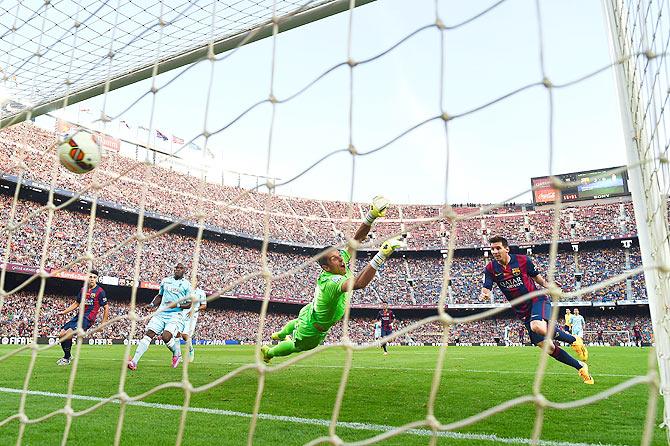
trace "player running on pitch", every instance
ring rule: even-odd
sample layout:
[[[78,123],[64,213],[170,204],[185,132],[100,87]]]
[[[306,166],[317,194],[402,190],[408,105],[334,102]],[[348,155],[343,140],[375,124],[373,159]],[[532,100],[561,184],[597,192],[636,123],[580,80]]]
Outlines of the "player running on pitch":
[[[106,323],[109,317],[109,306],[105,291],[98,284],[98,271],[91,270],[88,277],[88,286],[82,288],[78,293],[77,300],[64,310],[58,312],[57,314],[62,315],[66,314],[78,308],[82,299],[82,293],[86,293],[84,301],[84,316],[82,320],[82,328],[87,331],[95,322],[100,309],[103,309],[102,325]],[[58,365],[62,366],[71,364],[71,348],[73,343],[72,337],[77,328],[78,318],[78,313],[72,319],[62,326],[59,337],[64,356],[57,361]]]
[[[377,318],[381,323],[381,337],[385,337],[392,334],[395,322],[395,316],[392,310],[389,309],[388,303],[384,303],[383,309],[378,312]],[[384,341],[381,345],[384,352],[383,355],[388,355],[387,345]]]
[[[483,298],[489,298],[494,281],[508,300],[513,300],[538,289],[535,284],[547,288],[550,284],[539,274],[530,258],[524,255],[509,254],[509,246],[506,239],[498,235],[489,239],[492,254],[494,259],[486,265],[484,272],[484,282],[481,292]],[[517,315],[524,322],[532,343],[542,349],[545,336],[548,330],[548,322],[551,316],[551,303],[547,295],[539,295],[512,307]],[[558,361],[575,368],[579,373],[585,384],[595,384],[585,362],[578,361],[564,350],[554,341],[549,347],[548,353]],[[588,361],[588,353],[581,337],[571,335],[562,330],[557,324],[555,328],[554,339],[560,341],[569,343],[581,361]]]
[[[193,292],[193,297],[192,302],[193,309],[189,308],[182,309],[183,323],[183,327],[180,336],[187,344],[189,348],[189,362],[194,362],[195,351],[192,339],[194,334],[198,318],[199,312],[205,310],[207,306],[207,297],[205,291],[197,287]]]
[[[571,319],[571,328],[572,326],[571,333],[576,337],[583,337],[583,333],[585,326],[585,321],[583,316],[579,313],[579,309],[575,308],[573,312],[573,315]]]
[[[130,370],[136,370],[139,360],[147,350],[153,337],[159,334],[167,347],[172,353],[172,367],[176,368],[181,358],[179,337],[174,336],[183,329],[183,320],[182,309],[192,305],[185,300],[192,294],[191,282],[184,278],[185,266],[179,262],[174,268],[174,275],[163,279],[160,285],[159,291],[148,306],[155,308],[160,297],[160,311],[153,315],[147,324],[145,334],[138,344],[133,357],[128,359],[127,366]]]
[[[289,322],[278,332],[272,334],[272,339],[282,341],[273,347],[267,346],[262,347],[263,360],[267,363],[275,356],[285,356],[298,352],[310,350],[322,343],[331,327],[341,320],[344,315],[347,301],[351,291],[364,288],[371,282],[376,272],[401,244],[398,239],[391,239],[384,242],[379,251],[355,278],[349,268],[349,263],[353,249],[342,250],[332,249],[325,252],[317,261],[323,270],[317,280],[313,301],[301,309],[297,318]],[[371,208],[353,238],[359,242],[364,241],[376,219],[385,215],[389,202],[384,197],[378,196],[373,199]],[[293,337],[288,339],[289,334]]]

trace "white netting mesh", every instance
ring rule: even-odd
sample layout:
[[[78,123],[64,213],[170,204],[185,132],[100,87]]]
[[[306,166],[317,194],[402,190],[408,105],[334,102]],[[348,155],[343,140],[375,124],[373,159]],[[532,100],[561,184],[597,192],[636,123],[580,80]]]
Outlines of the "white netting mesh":
[[[191,61],[207,58],[207,47],[243,34],[271,22],[273,17],[284,18],[337,2],[333,0],[308,2],[292,1],[254,1],[244,0],[225,3],[216,1],[198,2],[182,1],[164,2],[122,1],[111,2],[82,1],[4,2],[0,6],[0,65],[3,84],[13,99],[3,107],[0,118],[13,115],[22,110],[42,105],[147,68],[149,77],[153,66],[162,67],[168,60],[190,54]],[[186,62],[178,62],[173,68]]]
[[[163,55],[183,51],[193,47],[193,41],[209,41],[213,38],[253,27],[251,20],[255,23],[276,19],[273,28],[273,52],[271,68],[274,81],[276,62],[274,49],[281,16],[295,8],[295,3],[265,2],[241,2],[234,8],[222,8],[215,4],[204,5],[192,3],[152,9],[139,8],[133,2],[119,2],[116,8],[110,8],[103,4],[94,8],[93,19],[87,19],[85,11],[79,11],[82,4],[77,5],[70,11],[58,2],[45,2],[43,6],[32,11],[26,8],[23,4],[3,5],[2,23],[8,30],[16,28],[16,32],[5,31],[2,42],[13,41],[14,49],[8,49],[0,59],[4,64],[5,82],[14,82],[22,91],[16,95],[17,103],[16,108],[22,108],[21,98],[25,98],[25,105],[47,102],[63,95],[69,91],[69,84],[65,79],[79,79],[83,73],[97,73],[95,82],[108,81],[117,74],[127,71],[138,59],[156,68]],[[347,222],[342,224],[347,236],[351,236],[352,230],[361,219],[361,209],[352,201],[357,158],[381,152],[395,141],[431,122],[443,122],[445,143],[441,149],[446,153],[445,178],[445,200],[441,214],[418,220],[401,228],[397,226],[384,235],[397,235],[434,221],[441,222],[443,235],[441,241],[446,252],[441,292],[437,306],[438,314],[424,319],[393,334],[392,339],[403,336],[421,327],[436,323],[441,325],[443,342],[448,339],[451,326],[489,317],[504,311],[503,307],[485,311],[473,316],[454,318],[445,312],[445,304],[448,298],[448,288],[459,231],[467,231],[471,223],[481,215],[495,209],[497,205],[488,206],[468,214],[459,213],[449,206],[448,199],[447,177],[453,166],[449,165],[451,141],[449,131],[450,122],[459,120],[499,102],[533,88],[545,89],[550,100],[550,130],[553,117],[552,99],[557,88],[568,88],[581,82],[608,68],[604,67],[577,79],[560,85],[551,84],[551,73],[545,71],[542,55],[542,29],[540,17],[540,2],[535,3],[540,35],[540,54],[541,78],[512,90],[500,97],[493,98],[459,112],[449,112],[445,107],[444,69],[447,62],[443,45],[448,32],[489,14],[503,1],[494,4],[460,24],[447,25],[436,1],[434,20],[424,27],[417,29],[388,49],[364,61],[353,61],[351,49],[355,43],[351,32],[352,22],[355,16],[353,0],[350,4],[347,39],[347,60],[325,72],[313,82],[319,82],[330,70],[347,70],[349,75],[348,102],[349,130],[348,137],[349,147],[341,150],[351,154],[351,174],[350,203],[346,210]],[[188,219],[195,221],[199,230],[194,242],[194,251],[185,255],[192,256],[191,278],[194,282],[198,273],[203,237],[203,229],[209,215],[216,211],[225,210],[245,200],[264,200],[261,196],[253,197],[250,191],[241,191],[235,196],[229,197],[212,208],[205,198],[207,182],[194,182],[192,192],[197,202],[189,207],[194,211],[159,230],[148,234],[144,227],[144,209],[151,197],[150,185],[160,182],[156,178],[161,172],[150,165],[141,163],[124,166],[118,175],[106,175],[104,165],[96,170],[89,184],[76,184],[93,197],[90,214],[86,247],[82,254],[69,258],[58,267],[47,271],[46,265],[49,257],[49,246],[54,220],[67,204],[74,203],[79,199],[78,194],[66,203],[55,204],[54,190],[61,182],[58,163],[53,162],[49,180],[50,190],[48,203],[32,214],[46,216],[43,247],[38,272],[20,286],[10,290],[5,289],[6,268],[2,269],[0,304],[0,309],[7,296],[19,292],[31,282],[40,280],[41,286],[35,309],[34,340],[38,335],[38,323],[46,279],[77,264],[83,264],[88,271],[93,264],[103,262],[118,252],[130,246],[135,246],[133,272],[134,287],[130,305],[130,314],[109,320],[107,326],[121,319],[131,320],[130,337],[137,336],[137,323],[147,320],[149,316],[138,317],[135,312],[137,285],[140,279],[142,258],[144,247]],[[352,130],[355,74],[360,67],[376,61],[427,29],[433,29],[441,46],[439,83],[436,87],[436,105],[434,113],[429,117],[411,125],[395,136],[388,136],[385,143],[373,147],[365,148],[358,146]],[[283,271],[272,271],[269,262],[269,236],[273,218],[281,216],[295,220],[295,216],[288,212],[276,214],[270,212],[271,200],[265,198],[262,221],[259,225],[263,233],[263,243],[260,252],[260,268],[221,284],[209,297],[212,301],[241,283],[255,279],[264,281],[264,296],[256,346],[256,361],[242,366],[223,376],[218,377],[207,384],[194,388],[189,380],[189,362],[184,363],[182,381],[163,383],[139,395],[129,396],[126,392],[127,368],[122,364],[120,385],[117,393],[82,411],[74,411],[71,404],[73,387],[78,368],[79,351],[83,335],[81,310],[77,334],[79,335],[68,385],[68,397],[63,408],[35,419],[30,419],[26,414],[26,401],[37,356],[41,352],[54,346],[39,346],[35,343],[12,351],[0,358],[0,362],[25,350],[31,350],[31,356],[22,391],[18,412],[0,421],[0,427],[14,420],[19,420],[19,431],[18,444],[22,443],[26,425],[38,423],[59,414],[65,414],[67,422],[62,437],[62,444],[67,443],[73,418],[84,416],[113,401],[119,401],[121,406],[113,444],[120,444],[123,427],[127,421],[126,410],[128,402],[142,401],[148,396],[167,388],[182,388],[185,392],[176,444],[183,443],[186,416],[192,394],[207,391],[247,370],[256,370],[259,377],[257,394],[249,428],[248,439],[249,444],[253,443],[260,405],[263,395],[266,374],[281,370],[318,353],[327,347],[320,347],[290,359],[271,368],[263,364],[259,355],[272,285],[313,265],[316,255]],[[361,441],[356,444],[370,444],[395,436],[412,429],[424,427],[432,431],[431,444],[436,444],[439,431],[459,429],[520,404],[533,403],[536,408],[536,418],[531,441],[537,442],[540,438],[547,408],[569,409],[593,403],[640,384],[647,385],[650,390],[648,409],[642,444],[650,444],[652,440],[656,401],[659,386],[655,363],[650,364],[647,375],[635,377],[587,398],[561,403],[550,401],[540,391],[545,375],[547,355],[541,355],[535,378],[532,394],[512,399],[473,416],[452,423],[444,424],[435,416],[435,406],[447,352],[445,345],[439,351],[427,404],[425,416],[415,421]],[[630,37],[634,43],[632,52],[626,51],[613,66],[627,66],[636,62],[643,63],[643,74],[651,73],[651,84],[633,76],[628,80],[633,97],[654,113],[644,114],[645,118],[656,124],[646,132],[646,138],[654,143],[648,145],[654,149],[650,155],[631,159],[629,168],[634,169],[653,161],[652,166],[664,166],[651,170],[651,177],[643,177],[643,180],[654,181],[666,172],[665,164],[656,162],[666,157],[667,139],[664,133],[657,130],[665,125],[663,113],[668,83],[665,74],[665,57],[666,47],[656,48],[646,40]],[[113,188],[121,176],[130,176],[137,180],[138,188],[135,192],[139,213],[136,231],[101,255],[94,255],[92,251],[96,206],[95,198],[109,188]],[[339,345],[346,349],[345,363],[332,413],[328,436],[313,439],[309,444],[328,442],[335,444],[342,443],[336,432],[340,410],[352,365],[353,351],[370,347],[353,344],[349,335],[349,312],[347,311],[342,322],[342,335]],[[551,299],[572,298],[624,281],[643,271],[648,275],[659,273],[658,281],[667,285],[667,275],[661,274],[666,264],[658,262],[665,254],[658,254],[642,267],[634,268],[589,287],[566,293],[557,288],[550,288]],[[12,250],[12,241],[20,229],[27,225],[28,216],[17,215],[16,209],[20,204],[18,187],[12,203],[8,222],[2,229],[7,238],[4,262],[5,266]],[[548,279],[553,285],[557,270],[557,245],[561,231],[562,215],[560,211],[565,205],[559,201],[555,206],[550,222],[553,226],[550,235],[551,245],[548,269]],[[296,98],[296,94],[279,101],[275,97],[274,84],[271,83],[267,96],[272,108],[272,117],[267,130],[268,140],[265,176],[270,177],[270,164],[273,142],[274,119],[281,113],[281,105]],[[658,9],[648,10],[639,3],[628,8],[635,11],[636,20],[631,23],[651,21],[653,29],[668,29],[665,17]],[[70,38],[76,37],[90,45],[74,51],[72,45],[66,47],[68,38],[63,39],[61,33],[67,34],[70,26],[63,29],[55,25],[64,21],[72,23],[75,16],[82,24]],[[653,315],[656,325],[657,340],[667,328],[667,306],[659,305],[662,311]],[[18,33],[25,21],[17,19],[22,11],[29,13],[29,18],[37,23],[35,35]],[[665,196],[655,196],[656,205],[649,210],[652,216],[660,215],[665,219]],[[16,149],[19,172],[30,170],[24,158],[27,151],[20,144]],[[613,14],[617,26],[627,22],[631,13],[616,9],[617,13]],[[38,42],[34,50],[28,46],[25,52],[13,50],[18,46],[27,47],[25,39],[33,38],[38,35]],[[100,36],[100,22],[112,27],[114,37]],[[553,157],[553,136],[550,131],[548,148],[550,164]],[[638,226],[653,226],[653,219],[638,218]],[[662,61],[650,71],[645,61]],[[198,136],[205,137],[205,146],[212,132],[204,131]],[[233,121],[219,128],[217,132],[223,131],[236,123]],[[667,364],[667,352],[661,351],[661,362]],[[637,87],[640,82],[648,87],[645,94]],[[134,12],[148,15],[146,20],[140,20]],[[64,56],[66,63],[61,60],[51,59],[51,55]],[[273,190],[281,184],[267,183],[268,189]],[[213,65],[222,61],[210,56],[209,62]],[[319,2],[310,2],[302,7],[315,7]],[[52,150],[51,146],[41,149],[45,155]],[[551,316],[554,322],[557,318],[557,306]],[[520,299],[526,300],[540,293],[533,293]],[[128,344],[124,357],[128,356],[132,347]],[[87,75],[86,83],[80,87],[86,87],[92,79]],[[299,175],[285,180],[281,183],[287,184]],[[327,155],[312,165],[308,170],[329,156]],[[114,58],[107,57],[109,50],[114,52]],[[155,95],[157,91],[153,88],[146,93]],[[301,94],[309,87],[311,83],[300,89]],[[156,23],[158,17],[162,17],[163,25]],[[138,38],[147,35],[140,46]],[[636,201],[645,201],[643,197],[635,196]],[[649,53],[645,54],[649,50],[655,51],[651,59]],[[189,41],[184,42],[184,34],[188,34]],[[93,331],[101,330],[105,327],[97,326]],[[666,181],[661,189],[667,192]],[[154,107],[148,121],[153,119]],[[659,293],[657,288],[649,297]],[[619,29],[619,35],[628,35]],[[62,66],[70,66],[66,72]],[[668,35],[662,31],[657,35]],[[77,67],[75,61],[82,64]],[[26,143],[31,144],[27,136]],[[641,235],[647,231],[638,231]],[[88,20],[95,20],[95,25]],[[639,26],[634,29],[644,29]]]

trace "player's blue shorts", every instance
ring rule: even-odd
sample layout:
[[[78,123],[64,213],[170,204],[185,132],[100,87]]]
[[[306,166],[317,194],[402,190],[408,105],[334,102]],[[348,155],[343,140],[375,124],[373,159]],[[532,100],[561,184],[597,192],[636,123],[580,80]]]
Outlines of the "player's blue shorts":
[[[74,317],[69,321],[62,326],[62,330],[68,330],[66,329],[77,330],[78,315]],[[84,315],[82,322],[82,327],[84,330],[88,330],[92,324],[92,322],[85,316]]]
[[[534,320],[544,320],[548,321],[551,317],[551,312],[552,310],[550,301],[547,299],[539,299],[532,303],[530,318],[524,321],[527,330],[532,344],[536,345],[544,340],[544,336],[532,331],[531,328],[530,322]]]
[[[393,331],[389,329],[390,330],[386,330],[382,328],[381,331],[381,337],[385,337],[391,335]]]
[[[163,331],[167,331],[175,335],[183,330],[184,325],[184,321],[181,310],[174,312],[161,312],[154,315],[149,321],[146,327],[146,331],[150,330],[157,334],[161,334]]]

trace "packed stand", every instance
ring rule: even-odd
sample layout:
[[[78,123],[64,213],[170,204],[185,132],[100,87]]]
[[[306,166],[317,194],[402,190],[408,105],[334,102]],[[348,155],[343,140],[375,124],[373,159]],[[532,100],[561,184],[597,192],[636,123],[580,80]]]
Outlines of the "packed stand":
[[[58,167],[54,147],[57,135],[23,122],[3,130],[0,134],[0,163],[4,172],[16,175],[23,174],[24,178],[74,191],[86,191],[85,195],[92,196],[136,209],[143,203],[145,209],[181,221],[197,223],[202,213],[204,222],[237,234],[259,238],[264,236],[264,212],[269,211],[268,229],[270,238],[278,241],[319,246],[338,243],[350,235],[363,216],[368,203],[350,203],[331,201],[315,201],[264,194],[213,183],[185,174],[137,161],[112,153],[107,154],[98,168],[91,175],[76,175]],[[487,237],[493,234],[506,234],[512,244],[545,243],[552,239],[554,211],[550,209],[537,210],[528,205],[506,204],[497,207],[484,216],[479,215],[483,207],[471,204],[455,205],[450,209],[461,218],[454,228],[440,205],[397,205],[390,208],[387,217],[379,221],[373,231],[378,240],[402,232],[407,233],[408,247],[412,249],[438,249],[447,247],[449,237],[456,237],[456,247],[477,247],[485,245]],[[560,240],[617,238],[633,237],[636,232],[631,202],[569,205],[560,211]]]
[[[194,340],[235,340],[245,343],[255,343],[261,315],[257,312],[241,310],[223,310],[211,307],[199,313]],[[471,343],[498,343],[505,341],[505,327],[508,327],[508,339],[510,343],[528,343],[529,339],[519,320],[508,318],[484,319],[450,327],[448,339],[452,342],[464,344]],[[585,341],[592,343],[597,342],[597,332],[602,329],[605,343],[616,344],[633,340],[633,328],[636,324],[641,329],[643,342],[650,343],[652,338],[651,320],[646,316],[632,316],[613,315],[607,316],[586,316]],[[35,293],[20,292],[7,296],[0,312],[0,337],[29,337],[33,336],[36,299]],[[75,297],[48,294],[43,296],[38,327],[38,337],[56,337],[64,323],[76,315],[76,311],[66,315],[56,314],[75,301]],[[99,331],[95,328],[101,323],[102,311],[98,316],[97,324],[93,325],[87,337],[107,339],[127,339],[130,335],[129,302],[115,301],[112,297],[108,302],[110,309],[109,319],[122,318]],[[441,341],[443,333],[440,323],[431,322],[414,329],[406,335],[399,336],[398,342],[436,343]],[[374,319],[365,317],[353,317],[349,323],[349,335],[352,341],[359,344],[374,342],[373,331]],[[265,321],[263,339],[268,340],[271,334],[291,319],[295,318],[296,314],[268,312]],[[141,337],[153,309],[146,307],[145,303],[138,303],[136,311],[140,317],[148,317],[136,326],[134,339]],[[336,343],[341,339],[343,322],[332,327],[326,342]],[[395,331],[419,322],[419,319],[396,319]]]
[[[91,246],[95,266],[103,275],[120,278],[129,281],[135,278],[135,261],[137,250],[142,249],[137,280],[156,283],[171,272],[171,267],[179,261],[191,265],[197,239],[180,234],[176,231],[160,234],[153,229],[143,228],[143,244],[138,244],[136,226],[100,218],[95,221]],[[393,305],[437,305],[444,280],[445,259],[441,257],[414,257],[406,253],[397,253],[380,269],[371,286],[355,294],[353,303],[359,304],[388,302]],[[265,294],[266,282],[259,276],[244,280],[245,276],[258,274],[262,267],[260,250],[208,239],[201,239],[197,275],[199,286],[208,290],[220,290],[243,297],[257,298]],[[578,252],[559,251],[555,279],[565,292],[573,292],[638,267],[641,261],[638,247],[632,247],[628,252],[628,264],[624,248],[583,249]],[[86,269],[84,261],[69,265],[86,254],[89,215],[59,209],[52,218],[44,265],[47,270],[62,268],[83,273]],[[271,283],[272,299],[307,303],[313,296],[313,286],[320,269],[304,250],[297,249],[291,252],[267,252],[268,267],[275,277],[284,275]],[[28,218],[39,206],[30,201],[19,201],[14,212],[27,222],[12,233],[9,245],[5,234],[0,241],[0,256],[9,247],[8,262],[37,267],[40,263],[47,233],[48,213],[44,212]],[[464,256],[456,253],[451,263],[446,299],[447,304],[488,304],[505,302],[504,298],[494,286],[493,302],[480,299],[483,269],[488,258],[481,256]],[[631,299],[644,299],[646,295],[642,274],[629,279],[579,296],[577,300],[609,301],[628,300],[627,285],[631,287]],[[12,208],[12,197],[0,195],[1,224],[5,227]],[[532,254],[538,270],[547,276],[549,259],[547,254]],[[369,254],[361,253],[355,270],[360,271],[369,260]]]

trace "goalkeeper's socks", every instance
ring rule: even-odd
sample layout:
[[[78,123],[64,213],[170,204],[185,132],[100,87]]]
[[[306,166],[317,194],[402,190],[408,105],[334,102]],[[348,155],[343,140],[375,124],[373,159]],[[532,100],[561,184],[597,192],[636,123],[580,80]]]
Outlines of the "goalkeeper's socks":
[[[72,339],[68,339],[61,342],[61,346],[63,350],[65,359],[71,359],[71,355]]]
[[[166,344],[166,345],[172,352],[174,357],[175,356],[179,356],[179,345],[178,341],[176,341],[174,335]]]
[[[554,350],[550,355],[560,362],[573,367],[578,370],[582,368],[582,365],[577,360],[564,350],[558,346],[559,345],[554,344]]]
[[[554,339],[571,344],[575,342],[576,338],[572,335],[564,331],[560,328],[556,326],[554,337]]]
[[[137,364],[142,356],[146,351],[148,348],[150,344],[151,338],[148,336],[144,336],[140,341],[137,346],[135,354],[132,360],[134,364]]]
[[[271,357],[282,356],[286,356],[292,353],[300,351],[296,349],[293,340],[285,340],[273,347],[268,350],[268,355]]]

